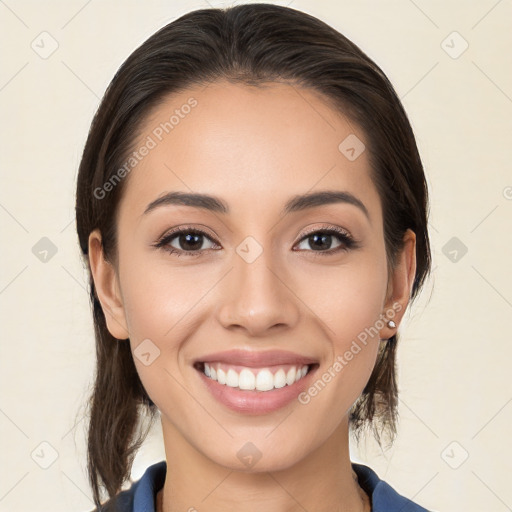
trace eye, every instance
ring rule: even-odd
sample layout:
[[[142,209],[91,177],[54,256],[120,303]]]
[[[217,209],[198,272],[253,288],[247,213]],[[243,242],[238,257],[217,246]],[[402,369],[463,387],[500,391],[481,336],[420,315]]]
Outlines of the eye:
[[[211,237],[206,232],[196,228],[188,227],[181,227],[165,234],[153,245],[177,256],[187,255],[188,256],[198,256],[208,250],[217,250],[221,246],[213,241]],[[343,251],[359,247],[359,245],[350,234],[341,228],[335,227],[318,229],[303,236],[298,245],[300,248],[295,250],[313,252],[317,255],[328,256]],[[299,246],[309,245],[309,248]],[[333,242],[338,244],[333,246]]]
[[[302,238],[298,245],[309,245],[310,250],[317,253],[320,255],[332,255],[332,254],[358,247],[358,244],[349,233],[342,229],[337,227],[329,227],[331,228],[322,229],[311,232]],[[333,246],[333,242],[337,242],[337,245]],[[305,250],[308,250],[307,246]],[[304,250],[303,248],[298,250]]]
[[[184,254],[187,255],[195,256],[209,249],[214,249],[217,245],[206,232],[193,228],[186,228],[177,229],[166,234],[158,241],[154,245],[155,247],[164,249],[170,253],[179,256]],[[204,242],[207,242],[205,247]]]

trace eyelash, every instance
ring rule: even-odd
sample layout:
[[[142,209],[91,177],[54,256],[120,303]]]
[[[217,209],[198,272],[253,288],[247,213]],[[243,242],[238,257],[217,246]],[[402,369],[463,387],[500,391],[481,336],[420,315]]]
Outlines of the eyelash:
[[[315,234],[334,235],[339,239],[341,245],[335,248],[324,251],[317,251],[309,250],[316,256],[329,256],[342,251],[346,252],[351,249],[355,249],[359,247],[359,243],[346,231],[337,227],[333,226],[328,228],[323,228],[317,229],[305,234],[300,238],[299,243]],[[215,249],[203,249],[195,251],[189,251],[177,249],[168,245],[173,239],[182,234],[188,234],[201,235],[207,238],[211,241],[215,243],[209,235],[204,231],[191,227],[186,226],[164,234],[157,242],[151,245],[157,248],[162,249],[170,254],[174,254],[179,257],[184,256],[189,256],[193,257],[198,256],[206,250],[217,250]]]

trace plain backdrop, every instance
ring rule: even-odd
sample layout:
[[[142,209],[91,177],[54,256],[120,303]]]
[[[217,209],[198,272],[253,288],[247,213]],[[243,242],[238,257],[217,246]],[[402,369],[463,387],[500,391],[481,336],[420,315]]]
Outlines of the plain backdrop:
[[[510,382],[512,298],[511,241],[512,199],[511,145],[512,91],[512,5],[510,0],[455,1],[395,0],[379,1],[289,0],[280,3],[313,14],[345,34],[378,63],[393,83],[410,117],[426,171],[431,197],[430,231],[433,253],[433,276],[400,327],[399,355],[400,419],[398,438],[392,448],[383,452],[372,439],[352,447],[352,459],[369,465],[396,490],[433,511],[498,512],[512,510],[511,455],[512,386]],[[94,342],[85,271],[80,261],[74,221],[74,197],[77,168],[91,119],[110,80],[125,58],[158,28],[192,9],[232,5],[218,1],[118,1],[108,0],[24,1],[0,0],[0,131],[0,224],[2,237],[0,274],[1,348],[0,371],[0,511],[85,511],[93,509],[86,477],[83,409],[94,370]],[[159,422],[134,462],[132,478],[138,479],[149,464],[164,458]]]

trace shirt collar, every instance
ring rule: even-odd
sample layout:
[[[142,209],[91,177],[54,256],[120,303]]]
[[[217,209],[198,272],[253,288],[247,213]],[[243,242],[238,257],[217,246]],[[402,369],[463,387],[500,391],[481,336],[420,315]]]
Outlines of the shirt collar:
[[[352,462],[352,467],[358,478],[359,485],[363,488],[370,498],[372,503],[372,512],[388,512],[396,510],[403,512],[428,512],[427,510],[396,492],[389,484],[379,478],[375,471],[365,465]],[[164,460],[148,467],[140,480],[133,484],[133,511],[140,512],[156,512],[156,496],[158,492],[164,485],[166,473],[166,461]]]

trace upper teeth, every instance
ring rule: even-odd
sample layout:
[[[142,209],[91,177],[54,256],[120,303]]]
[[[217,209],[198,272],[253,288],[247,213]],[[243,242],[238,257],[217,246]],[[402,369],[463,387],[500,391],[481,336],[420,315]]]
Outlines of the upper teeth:
[[[260,370],[255,370],[256,374],[248,368],[244,368],[239,372],[232,368],[228,368],[226,371],[218,366],[216,370],[213,364],[204,363],[204,372],[206,376],[224,385],[245,390],[269,391],[275,388],[281,388],[286,385],[290,385],[297,381],[306,375],[308,371],[308,365],[290,367],[287,372],[281,367],[274,375],[267,367]]]

